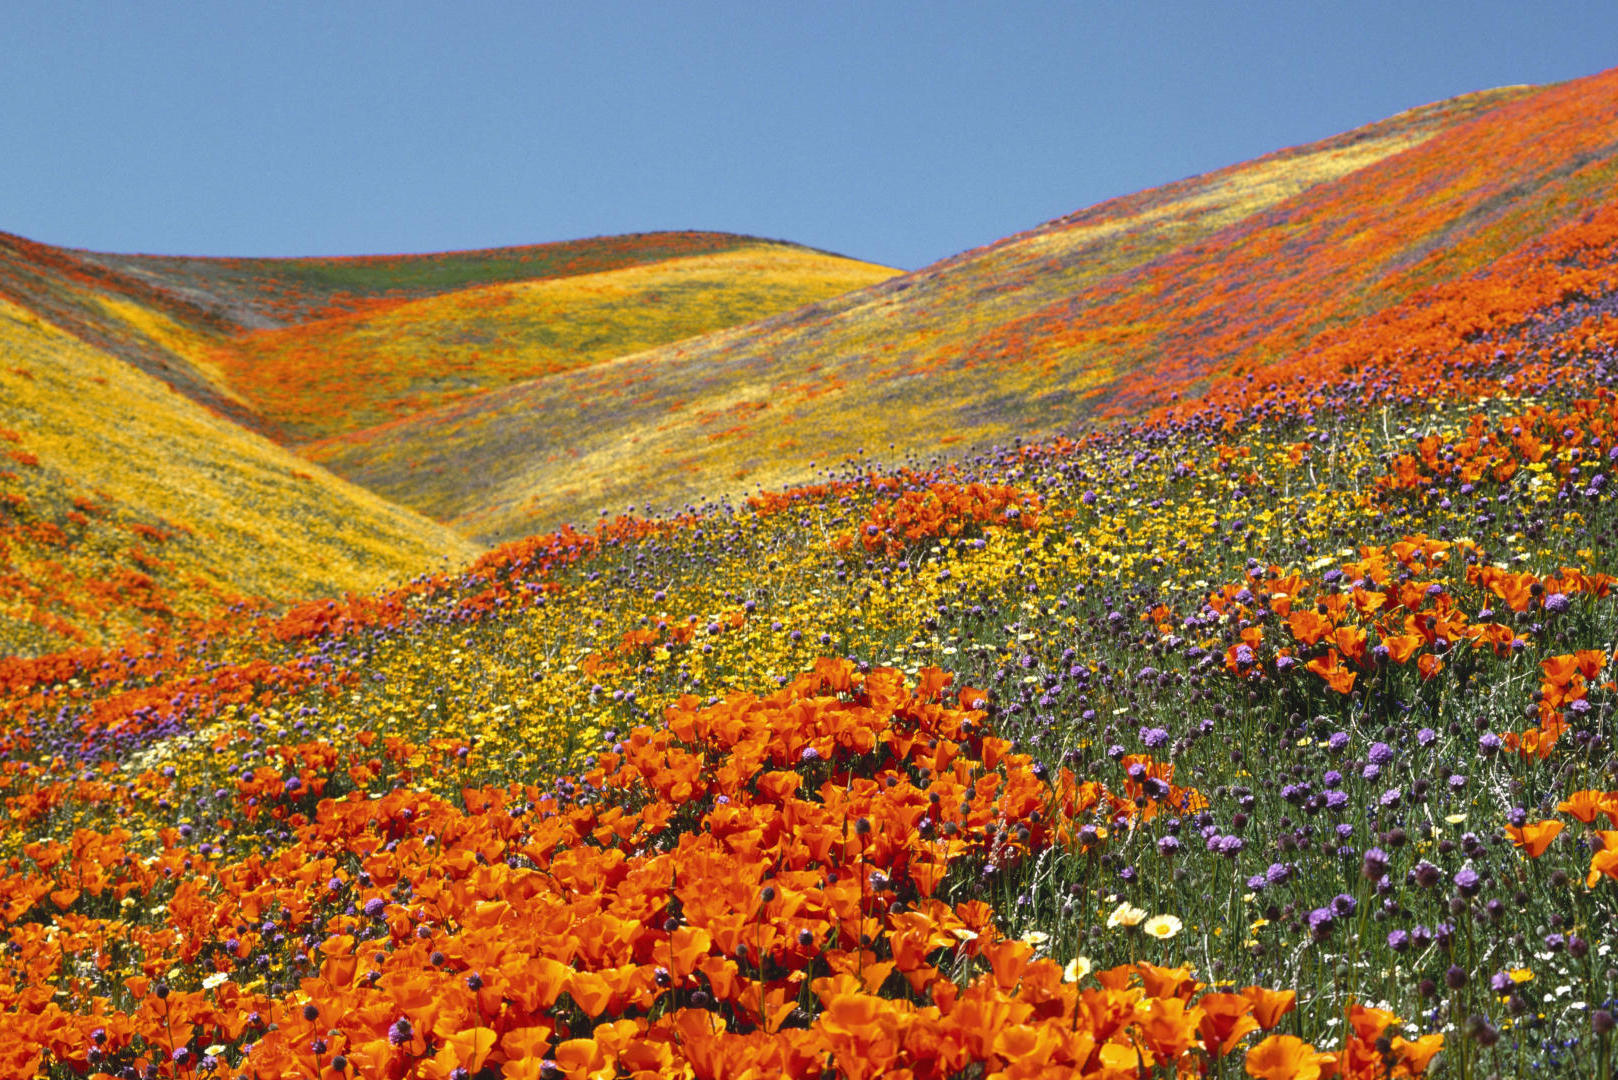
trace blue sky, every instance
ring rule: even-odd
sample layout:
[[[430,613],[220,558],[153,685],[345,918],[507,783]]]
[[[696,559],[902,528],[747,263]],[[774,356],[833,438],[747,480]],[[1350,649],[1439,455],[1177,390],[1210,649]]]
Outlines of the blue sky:
[[[669,228],[719,229],[782,238],[910,269],[1102,200],[1322,137],[1430,101],[1502,84],[1556,82],[1618,65],[1618,3],[1066,3],[607,3],[77,3],[10,0],[0,50],[0,229],[59,244],[113,251],[253,255],[378,253],[480,247]]]

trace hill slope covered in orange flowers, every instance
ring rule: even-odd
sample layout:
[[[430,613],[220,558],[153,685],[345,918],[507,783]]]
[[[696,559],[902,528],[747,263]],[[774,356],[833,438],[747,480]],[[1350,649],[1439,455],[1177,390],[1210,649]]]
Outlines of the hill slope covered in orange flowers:
[[[817,307],[577,371],[565,372],[310,447],[310,455],[341,474],[480,538],[505,539],[597,509],[634,503],[678,506],[697,497],[802,481],[812,461],[836,460],[858,447],[887,456],[983,446],[1144,411],[1318,344],[1432,286],[1459,278],[1609,199],[1618,169],[1618,75],[1608,73],[1556,86],[1500,90],[1428,106],[1344,135],[1106,203]]]
[[[1610,1078],[1618,1029],[1618,406],[1618,229],[1611,73],[1563,86],[1487,94],[1080,215],[899,282],[685,347],[599,363],[601,398],[630,370],[655,397],[664,374],[719,394],[729,353],[806,350],[871,378],[824,390],[826,447],[923,420],[934,380],[961,396],[941,416],[1022,437],[927,462],[861,459],[742,499],[534,534],[366,594],[156,624],[146,638],[0,659],[0,1077],[446,1080],[1216,1078]],[[432,549],[435,528],[305,465],[121,359],[10,300],[0,305],[5,415],[0,551],[73,541],[84,556],[184,572],[183,556],[366,564]],[[11,580],[116,607],[117,589],[53,556]],[[780,431],[775,395],[705,422],[713,446]],[[445,314],[421,297],[334,327],[333,348],[384,325],[403,332]],[[179,348],[189,323],[116,297],[99,309]],[[1135,252],[1131,265],[1075,261],[1090,282],[1043,289],[1088,242]],[[408,420],[321,443],[354,447],[431,427]],[[197,385],[229,386],[226,364],[184,352]],[[1030,437],[1061,410],[1091,425],[1078,436]],[[264,514],[260,533],[218,539],[243,509]],[[858,322],[873,297],[892,299],[890,328]],[[107,476],[50,521],[23,517]],[[135,612],[153,590],[109,573]],[[562,370],[493,400],[584,377]],[[580,398],[572,425],[614,413]],[[865,352],[836,360],[859,326]],[[1088,363],[1090,398],[1066,379]]]

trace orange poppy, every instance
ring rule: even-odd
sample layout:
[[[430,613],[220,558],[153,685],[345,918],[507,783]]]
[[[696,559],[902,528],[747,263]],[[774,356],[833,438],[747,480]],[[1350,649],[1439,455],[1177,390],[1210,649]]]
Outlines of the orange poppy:
[[[1317,1051],[1315,1047],[1292,1035],[1272,1034],[1253,1047],[1246,1056],[1245,1065],[1248,1075],[1259,1080],[1320,1080],[1324,1068],[1335,1063],[1335,1055]]]
[[[1296,992],[1292,990],[1272,990],[1254,985],[1243,988],[1241,994],[1253,1002],[1253,1014],[1263,1029],[1267,1031],[1272,1029],[1279,1023],[1280,1019],[1296,1008]]]
[[[1587,826],[1592,823],[1597,815],[1603,812],[1607,793],[1588,789],[1575,792],[1557,805],[1557,810],[1572,816]]]
[[[1526,851],[1529,857],[1537,859],[1564,828],[1563,823],[1554,819],[1545,819],[1538,822],[1526,824],[1521,827],[1507,825],[1506,830],[1516,846]]]

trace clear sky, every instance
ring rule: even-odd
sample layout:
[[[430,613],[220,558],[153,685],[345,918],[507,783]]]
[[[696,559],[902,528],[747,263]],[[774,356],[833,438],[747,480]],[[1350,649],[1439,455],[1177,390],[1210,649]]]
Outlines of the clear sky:
[[[59,244],[112,251],[252,255],[383,253],[492,246],[671,228],[719,229],[785,239],[910,269],[1099,201],[1342,131],[1416,105],[1491,86],[1566,80],[1618,64],[1618,2],[1152,2],[1129,0],[1040,4],[665,0],[661,2],[249,3],[8,1],[0,21],[0,229]]]

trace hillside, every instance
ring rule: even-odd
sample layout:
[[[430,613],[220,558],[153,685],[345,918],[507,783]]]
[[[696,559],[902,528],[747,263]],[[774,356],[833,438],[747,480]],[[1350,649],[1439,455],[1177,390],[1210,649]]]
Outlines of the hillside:
[[[838,460],[860,446],[882,457],[994,444],[1141,412],[1199,390],[1212,375],[1252,370],[1421,291],[1477,269],[1549,227],[1578,217],[1608,198],[1618,164],[1618,77],[1610,73],[1548,88],[1495,91],[1419,109],[1355,132],[1099,206],[912,274],[736,332],[723,332],[444,407],[376,434],[314,447],[313,456],[339,473],[473,535],[492,541],[628,503],[669,506],[808,479],[813,461]]]
[[[0,424],[10,456],[0,489],[6,544],[0,551],[0,652],[43,652],[73,643],[103,644],[181,618],[216,617],[238,601],[277,603],[362,591],[472,556],[479,545],[336,478],[276,443],[346,430],[556,368],[570,368],[778,311],[891,276],[887,270],[789,245],[718,233],[661,233],[476,252],[342,259],[213,259],[108,255],[66,250],[0,234],[0,345],[6,349]]]
[[[358,313],[239,335],[214,355],[229,384],[245,395],[270,428],[294,443],[304,443],[365,428],[539,376],[576,369],[723,328],[742,325],[891,278],[896,271],[787,245],[752,243],[714,254],[685,256],[600,272],[460,288],[436,296],[374,308]]]
[[[0,597],[0,654],[49,652],[74,644],[105,644],[180,620],[218,617],[231,603],[283,603],[312,596],[368,591],[471,557],[476,547],[442,526],[383,501],[196,404],[142,371],[48,324],[32,313],[0,299]]]
[[[541,403],[535,387],[572,386],[566,424],[604,423],[634,400],[590,401],[635,371],[634,391],[711,393],[768,350],[785,369],[863,334],[864,358],[929,367],[828,391],[821,444],[846,453],[874,429],[907,430],[909,406],[1012,433],[992,450],[856,460],[744,498],[533,534],[372,594],[253,612],[141,642],[0,660],[1,1075],[104,1080],[134,1075],[509,1080],[651,1076],[949,1080],[1534,1076],[1606,1080],[1618,1031],[1618,502],[1618,203],[1611,200],[1616,72],[1564,86],[1502,92],[1406,114],[1381,127],[1100,208],[815,309],[467,400],[431,415],[471,424],[478,401]],[[80,444],[12,439],[15,453],[73,463],[119,422],[57,368],[146,388],[146,412],[226,425],[130,367],[6,307],[28,375],[4,374],[5,403],[82,395]],[[1083,434],[1034,437],[1080,362],[1096,367]],[[779,395],[705,426],[777,445]],[[984,398],[948,413],[929,388],[992,385],[1027,412]],[[1137,314],[1104,345],[1075,333],[1082,313]],[[1069,261],[1095,279],[1055,301],[1039,282]],[[1131,244],[1153,250],[1123,272],[1080,255]],[[268,484],[280,449],[238,434]],[[177,419],[118,452],[163,453]],[[697,468],[719,462],[685,431]],[[1286,189],[1242,203],[1261,177]],[[426,439],[421,417],[384,428]],[[153,473],[155,488],[209,483]],[[339,525],[311,520],[311,545]]]

